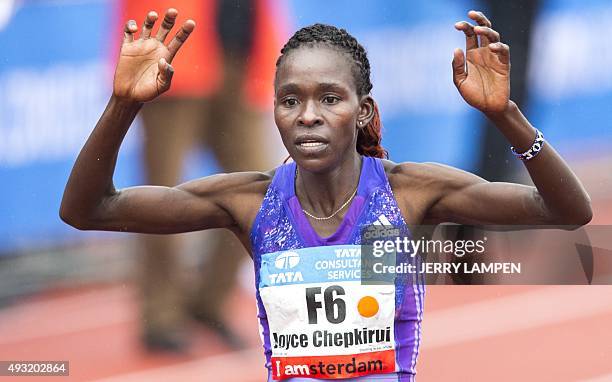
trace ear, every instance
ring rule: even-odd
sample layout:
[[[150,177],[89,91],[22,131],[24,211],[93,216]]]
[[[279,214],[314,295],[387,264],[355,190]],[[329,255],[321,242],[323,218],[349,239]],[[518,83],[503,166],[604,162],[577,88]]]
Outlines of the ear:
[[[359,113],[357,117],[357,127],[362,128],[368,125],[374,116],[374,112],[375,108],[374,105],[374,101],[372,97],[368,95],[363,95],[360,101],[360,106]]]

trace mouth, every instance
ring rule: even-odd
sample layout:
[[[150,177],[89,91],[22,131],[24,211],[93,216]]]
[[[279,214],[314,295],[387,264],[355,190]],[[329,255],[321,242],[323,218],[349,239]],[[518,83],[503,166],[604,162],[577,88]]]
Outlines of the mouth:
[[[299,146],[303,148],[315,148],[320,147],[326,145],[326,143],[322,142],[312,141],[308,141],[310,142],[305,142],[299,143]]]
[[[295,144],[299,151],[305,154],[313,154],[325,150],[329,145],[327,140],[322,137],[318,136],[302,136],[295,139]]]

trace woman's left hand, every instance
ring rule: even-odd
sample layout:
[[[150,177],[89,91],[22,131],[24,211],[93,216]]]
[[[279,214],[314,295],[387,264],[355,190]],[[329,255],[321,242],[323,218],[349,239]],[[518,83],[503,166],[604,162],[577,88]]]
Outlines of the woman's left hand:
[[[467,16],[478,23],[477,27],[468,22],[462,21],[455,24],[456,29],[464,32],[466,39],[466,54],[459,48],[455,49],[452,63],[454,83],[461,95],[467,103],[485,113],[496,113],[505,111],[509,105],[510,83],[510,65],[509,46],[501,42],[499,33],[491,28],[491,23],[482,12],[470,11]]]

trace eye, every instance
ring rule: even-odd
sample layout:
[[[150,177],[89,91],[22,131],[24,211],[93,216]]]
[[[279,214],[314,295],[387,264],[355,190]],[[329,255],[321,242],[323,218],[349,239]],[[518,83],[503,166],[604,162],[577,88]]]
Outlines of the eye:
[[[323,97],[322,102],[328,104],[333,104],[331,105],[338,103],[340,100],[340,98],[336,96],[332,95],[327,95]]]
[[[289,98],[284,98],[281,102],[284,106],[288,107],[292,107],[297,105],[298,104],[298,100],[296,98],[292,97],[287,97]]]

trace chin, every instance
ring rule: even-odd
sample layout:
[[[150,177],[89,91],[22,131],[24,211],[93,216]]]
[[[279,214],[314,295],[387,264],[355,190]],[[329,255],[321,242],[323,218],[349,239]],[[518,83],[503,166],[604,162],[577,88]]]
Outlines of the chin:
[[[328,154],[326,155],[304,155],[300,153],[292,153],[292,158],[300,168],[306,171],[313,173],[324,173],[328,172],[334,168],[339,164],[338,158]]]
[[[331,158],[316,158],[299,156],[301,157],[293,158],[297,165],[302,169],[309,172],[314,173],[325,173],[329,171],[334,168],[334,164]]]
[[[325,174],[330,173],[342,166],[343,163],[346,158],[341,157],[334,155],[327,155],[323,157],[309,157],[301,156],[293,157],[293,159],[300,168],[311,173],[318,174]]]

